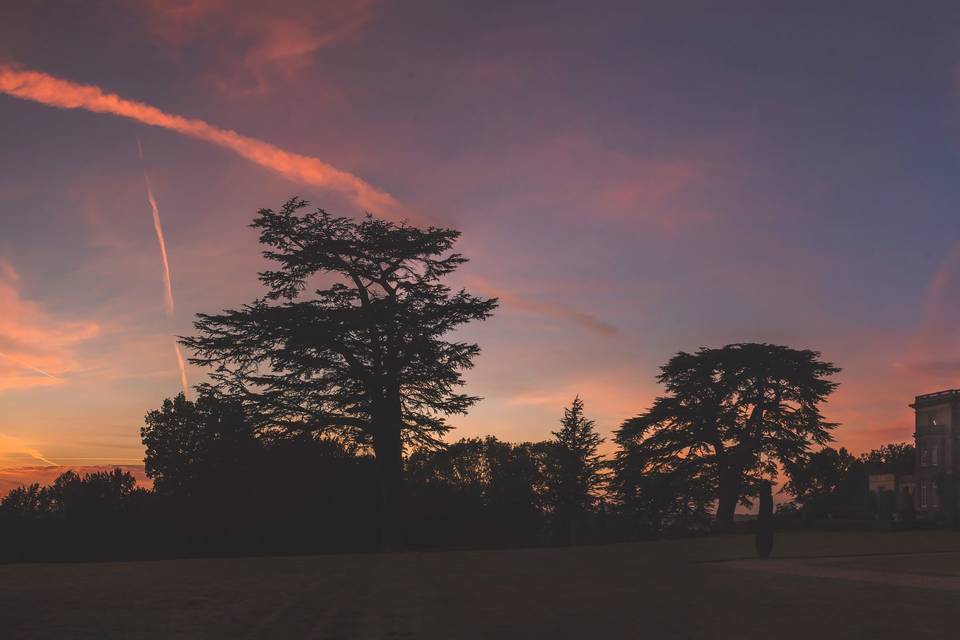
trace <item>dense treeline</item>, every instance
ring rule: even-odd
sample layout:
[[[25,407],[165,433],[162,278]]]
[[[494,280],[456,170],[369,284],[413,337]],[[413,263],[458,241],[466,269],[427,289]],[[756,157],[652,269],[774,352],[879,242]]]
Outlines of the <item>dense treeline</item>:
[[[883,504],[882,496],[869,492],[869,474],[913,474],[915,464],[915,447],[909,444],[891,444],[882,446],[856,457],[843,448],[837,449],[826,447],[805,457],[802,462],[794,464],[787,469],[788,479],[783,488],[784,493],[790,495],[792,500],[781,507],[781,515],[785,517],[793,516],[810,521],[827,518],[856,519],[890,517],[894,498],[890,496],[890,504]]]
[[[327,439],[278,433],[259,434],[236,403],[208,393],[192,402],[179,395],[148,415],[142,432],[147,472],[156,482],[152,491],[137,489],[132,475],[119,471],[80,476],[69,470],[48,487],[33,485],[15,490],[0,502],[0,549],[5,560],[135,557],[368,550],[378,547],[379,493],[374,460],[367,452]],[[559,438],[547,442],[511,444],[492,437],[460,440],[445,447],[421,447],[412,451],[405,461],[407,484],[405,544],[412,548],[480,546],[517,546],[603,539],[601,504],[597,498],[602,479],[596,472],[596,436],[592,422],[583,417],[583,403],[577,398],[564,419]],[[570,505],[579,506],[574,517]]]
[[[443,281],[467,260],[452,249],[460,233],[437,227],[419,228],[368,217],[358,220],[336,217],[294,198],[277,211],[262,209],[253,222],[272,268],[260,274],[265,296],[234,310],[196,316],[195,334],[181,339],[195,365],[208,368],[209,383],[198,386],[196,402],[180,395],[147,414],[141,433],[152,491],[138,489],[129,474],[63,474],[51,487],[27,486],[0,501],[0,554],[7,559],[137,557],[552,544],[632,540],[700,531],[733,529],[736,508],[750,506],[786,473],[785,491],[794,497],[792,511],[812,518],[846,511],[869,514],[864,482],[868,468],[901,464],[912,454],[895,446],[859,458],[827,447],[835,427],[818,409],[837,386],[830,378],[840,370],[814,351],[749,342],[676,354],[659,371],[665,392],[644,412],[625,421],[613,434],[614,453],[608,460],[600,455],[602,440],[578,396],[548,441],[514,444],[487,437],[448,442],[449,417],[467,412],[480,398],[462,392],[464,375],[480,352],[479,345],[450,338],[466,323],[488,319],[499,302],[450,289]]]
[[[192,403],[181,395],[149,414],[143,431],[147,468],[156,483],[152,492],[137,487],[133,476],[119,470],[83,475],[68,470],[51,485],[16,488],[0,502],[0,557],[5,561],[171,557],[373,550],[378,547],[378,489],[372,456],[329,440],[258,436],[232,403],[204,395]],[[408,494],[405,539],[411,549],[615,542],[707,531],[714,516],[708,495],[691,510],[687,488],[661,484],[663,477],[654,477],[624,501],[616,473],[604,474],[594,448],[580,457],[566,438],[576,425],[587,436],[573,441],[598,442],[592,423],[583,416],[583,404],[578,398],[566,412],[559,434],[545,442],[512,444],[492,437],[463,439],[441,448],[414,449],[405,461]],[[810,455],[808,463],[790,470],[781,492],[793,499],[780,505],[780,517],[815,520],[827,517],[873,519],[881,515],[867,488],[868,473],[910,472],[913,462],[912,445],[888,445],[857,457],[829,446]],[[590,480],[569,493],[571,460],[584,461]],[[581,505],[575,519],[570,518],[571,504]]]

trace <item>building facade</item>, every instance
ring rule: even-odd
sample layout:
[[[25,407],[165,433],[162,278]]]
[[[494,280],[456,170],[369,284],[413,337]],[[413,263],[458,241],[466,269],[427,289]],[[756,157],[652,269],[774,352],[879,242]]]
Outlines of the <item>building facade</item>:
[[[940,519],[952,512],[950,508],[955,500],[953,488],[960,471],[960,449],[957,438],[960,433],[960,390],[948,390],[917,396],[910,406],[915,411],[915,441],[916,453],[913,496],[917,517],[926,520]]]
[[[873,501],[876,517],[882,520],[901,519],[906,513],[915,512],[914,502],[916,493],[916,480],[912,474],[898,473],[882,473],[868,475],[869,491],[873,497]]]

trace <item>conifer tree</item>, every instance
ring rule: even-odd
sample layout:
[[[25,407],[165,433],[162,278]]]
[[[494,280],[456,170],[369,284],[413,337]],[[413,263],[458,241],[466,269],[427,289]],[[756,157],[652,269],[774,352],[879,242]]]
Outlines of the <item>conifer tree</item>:
[[[603,471],[604,463],[597,450],[603,441],[595,429],[595,422],[584,415],[584,402],[577,395],[569,408],[565,408],[559,431],[552,432],[555,439],[550,442],[548,489],[553,510],[555,529],[559,537],[567,538],[572,546],[577,544],[579,532],[584,526],[588,516],[596,506],[604,480]]]

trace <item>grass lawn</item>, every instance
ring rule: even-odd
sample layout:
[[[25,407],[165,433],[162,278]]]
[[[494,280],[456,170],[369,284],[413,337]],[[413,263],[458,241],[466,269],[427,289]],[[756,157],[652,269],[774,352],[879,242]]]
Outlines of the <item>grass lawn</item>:
[[[676,541],[578,548],[107,563],[0,566],[0,639],[95,638],[384,638],[465,639],[614,638],[816,639],[951,638],[960,633],[960,591],[748,570],[723,561],[753,557],[752,537],[733,536]],[[930,531],[893,533],[778,533],[775,555],[790,562],[876,571],[960,577],[960,533]]]

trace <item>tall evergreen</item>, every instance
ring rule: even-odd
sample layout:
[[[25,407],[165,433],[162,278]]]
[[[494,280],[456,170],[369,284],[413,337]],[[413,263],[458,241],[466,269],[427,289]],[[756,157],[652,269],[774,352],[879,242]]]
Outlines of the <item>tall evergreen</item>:
[[[577,544],[580,532],[584,527],[589,515],[595,509],[604,480],[603,471],[605,464],[598,452],[599,447],[603,440],[595,429],[595,422],[584,415],[584,402],[577,395],[569,408],[564,409],[560,430],[552,432],[554,438],[550,445],[550,455],[548,489],[553,510],[555,531],[559,537],[568,539],[570,544]]]

